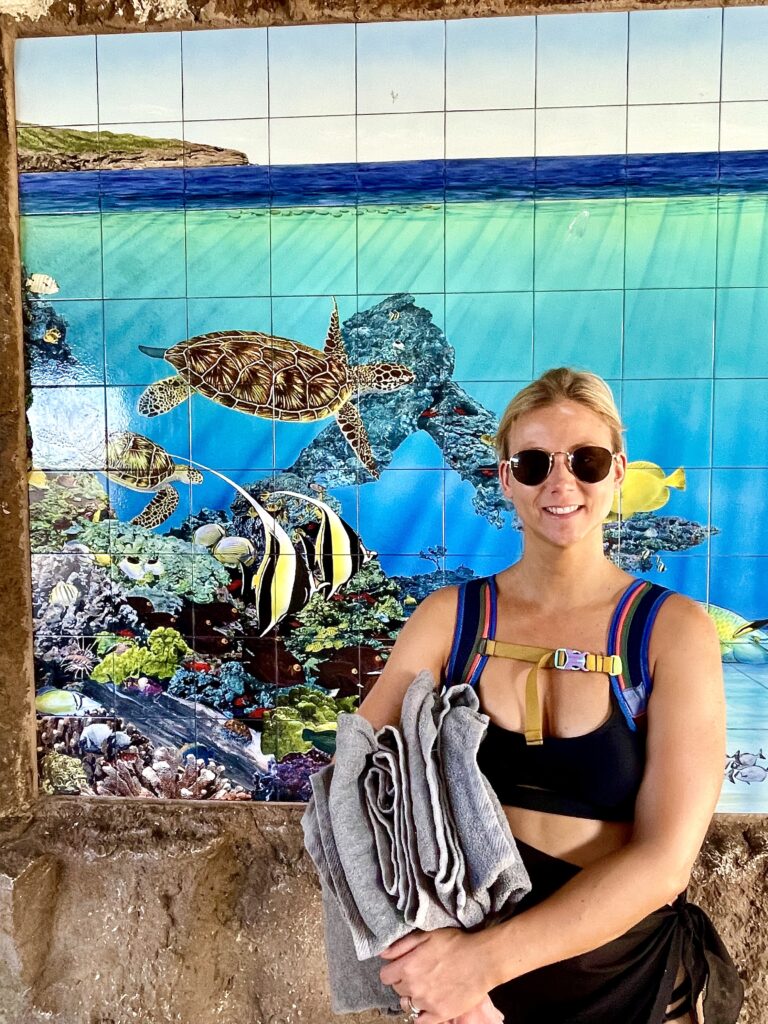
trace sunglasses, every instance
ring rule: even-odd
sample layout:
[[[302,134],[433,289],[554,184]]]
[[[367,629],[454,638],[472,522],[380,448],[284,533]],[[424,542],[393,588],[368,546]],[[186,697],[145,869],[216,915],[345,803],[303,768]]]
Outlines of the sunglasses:
[[[509,464],[513,477],[519,482],[528,486],[540,485],[550,474],[553,468],[556,454],[564,454],[569,471],[580,481],[592,484],[604,480],[610,471],[614,459],[617,454],[603,447],[590,445],[584,445],[567,452],[550,452],[540,449],[527,449],[517,452],[505,461]]]

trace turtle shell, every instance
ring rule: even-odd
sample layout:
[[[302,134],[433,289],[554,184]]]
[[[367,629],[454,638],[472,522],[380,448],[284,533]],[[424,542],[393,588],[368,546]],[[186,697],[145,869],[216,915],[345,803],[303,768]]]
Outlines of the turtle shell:
[[[289,421],[316,420],[330,415],[347,402],[353,391],[346,361],[292,340],[251,331],[221,331],[194,337],[170,348],[165,357],[190,386],[206,397],[223,405],[247,413]]]
[[[121,432],[110,435],[107,446],[107,472],[116,480],[143,489],[151,489],[160,485],[175,473],[176,465],[167,452],[145,436],[129,432]]]

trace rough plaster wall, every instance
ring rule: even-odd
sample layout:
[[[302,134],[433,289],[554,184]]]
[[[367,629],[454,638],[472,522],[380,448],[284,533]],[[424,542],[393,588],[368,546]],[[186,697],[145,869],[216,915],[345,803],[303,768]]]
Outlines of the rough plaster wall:
[[[13,36],[327,21],[375,20],[667,6],[712,6],[708,3],[611,2],[518,4],[496,0],[422,4],[361,0],[336,4],[298,0],[278,0],[258,6],[246,0],[102,0],[0,0],[0,456],[0,822],[0,1024],[293,1024],[330,1022],[318,887],[302,845],[299,807],[274,805],[218,806],[64,799],[35,802],[33,690],[25,467],[24,405],[11,73]],[[765,1024],[768,1019],[768,934],[763,911],[768,893],[768,819],[722,815],[715,820],[695,871],[691,894],[712,916],[745,977],[748,998],[740,1024]],[[352,1024],[366,1024],[377,1016],[345,1017]]]

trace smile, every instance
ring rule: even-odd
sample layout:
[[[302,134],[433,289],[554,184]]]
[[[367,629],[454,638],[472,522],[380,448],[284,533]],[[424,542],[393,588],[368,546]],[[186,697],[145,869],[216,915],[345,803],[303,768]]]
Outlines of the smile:
[[[561,517],[567,517],[576,513],[581,507],[580,505],[571,505],[567,506],[559,506],[545,507],[544,511],[554,516]]]

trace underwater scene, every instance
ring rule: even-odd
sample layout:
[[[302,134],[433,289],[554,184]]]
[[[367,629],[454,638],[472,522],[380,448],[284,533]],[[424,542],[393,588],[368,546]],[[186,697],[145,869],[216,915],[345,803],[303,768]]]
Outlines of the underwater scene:
[[[381,673],[399,629],[433,589],[502,570],[521,554],[522,533],[498,486],[493,436],[503,409],[517,390],[552,365],[574,365],[607,378],[627,426],[629,470],[621,497],[604,526],[605,553],[627,571],[684,593],[708,609],[720,639],[728,702],[728,748],[719,811],[768,811],[768,542],[761,518],[768,498],[768,130],[768,7],[754,7],[20,40],[16,72],[24,333],[28,370],[29,497],[40,780],[46,794],[218,800],[306,801],[310,775],[334,755],[337,714],[354,710]],[[57,90],[39,90],[40,75],[57,66]]]

